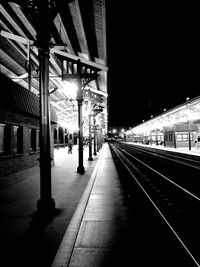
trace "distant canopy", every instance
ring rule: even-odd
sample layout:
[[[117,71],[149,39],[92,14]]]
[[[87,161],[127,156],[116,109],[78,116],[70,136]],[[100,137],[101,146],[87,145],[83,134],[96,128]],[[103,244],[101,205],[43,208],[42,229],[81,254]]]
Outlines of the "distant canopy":
[[[165,126],[164,129],[167,133],[167,131],[172,131],[179,132],[186,131],[187,133],[188,129],[188,123],[180,123],[178,124],[171,125],[169,126]],[[190,131],[196,131],[198,128],[196,124],[192,123],[190,125]]]
[[[40,115],[39,110],[39,97],[33,93],[22,87],[18,84],[12,81],[6,77],[2,75],[0,75],[0,86],[1,90],[0,105],[0,109],[2,109],[9,110],[14,112],[18,112],[25,115],[33,116],[39,118]],[[58,123],[58,119],[54,108],[50,105],[50,117],[51,123]]]

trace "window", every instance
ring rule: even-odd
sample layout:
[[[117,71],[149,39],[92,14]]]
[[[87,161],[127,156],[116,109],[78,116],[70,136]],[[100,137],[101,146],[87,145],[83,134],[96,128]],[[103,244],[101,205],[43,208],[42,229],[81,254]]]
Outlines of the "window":
[[[23,128],[19,126],[13,126],[13,152],[16,153],[22,153],[23,151]]]
[[[177,141],[182,141],[182,135],[181,134],[177,134]]]
[[[177,136],[176,137],[178,142],[190,141],[189,140],[189,136],[186,132],[186,135],[185,133],[183,134],[177,134]],[[190,134],[190,138],[192,142],[193,140],[193,134]]]
[[[4,145],[5,141],[4,143],[5,139],[5,124],[0,124],[0,153],[4,153],[5,151],[5,147]]]
[[[182,134],[182,141],[188,141],[188,134]]]

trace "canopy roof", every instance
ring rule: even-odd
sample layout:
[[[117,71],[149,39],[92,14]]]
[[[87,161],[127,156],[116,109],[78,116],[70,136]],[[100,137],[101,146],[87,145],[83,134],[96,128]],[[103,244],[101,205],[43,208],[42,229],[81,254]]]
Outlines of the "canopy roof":
[[[161,130],[165,127],[171,127],[177,124],[182,123],[180,124],[191,122],[198,124],[200,121],[200,96],[197,97],[187,101],[186,102],[163,113],[145,122],[126,131],[126,134],[130,134],[134,133],[136,134],[149,132],[153,130]]]
[[[105,0],[89,0],[85,1],[81,0],[49,0],[50,12],[49,30],[51,46],[49,67],[50,85],[50,103],[55,108],[59,122],[65,123],[66,127],[73,129],[77,128],[78,122],[77,118],[78,114],[77,109],[77,103],[75,94],[69,90],[65,92],[65,85],[62,79],[62,60],[66,58],[76,61],[78,58],[84,64],[98,71],[98,77],[87,84],[84,90],[83,119],[87,128],[87,115],[93,105],[100,105],[104,108],[99,117],[99,122],[105,127],[107,127],[107,70],[106,37]],[[39,91],[39,84],[38,73],[39,65],[38,52],[36,44],[37,34],[37,4],[38,0],[16,0],[12,1],[0,0],[0,28],[1,32],[0,39],[0,72],[31,92],[38,95]],[[29,88],[28,69],[29,55],[31,64],[31,86]],[[44,15],[44,23],[46,18]]]

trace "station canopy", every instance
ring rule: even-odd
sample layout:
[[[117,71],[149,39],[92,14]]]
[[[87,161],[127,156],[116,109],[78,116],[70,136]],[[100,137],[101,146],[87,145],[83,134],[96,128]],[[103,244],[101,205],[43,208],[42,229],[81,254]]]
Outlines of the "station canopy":
[[[177,124],[187,123],[191,122],[195,124],[200,124],[200,96],[196,97],[196,98],[189,100],[184,103],[165,112],[141,124],[129,129],[126,133],[127,135],[132,134],[147,134],[153,131],[157,130],[162,131],[164,127],[168,127]]]
[[[73,88],[72,83],[68,83],[63,80],[63,61],[65,60],[74,62],[78,60],[85,66],[97,70],[97,78],[88,82],[83,91],[84,98],[83,105],[83,127],[86,132],[88,128],[88,114],[94,107],[101,106],[102,110],[98,115],[98,122],[106,131],[107,123],[107,68],[106,39],[105,0],[49,0],[49,5],[52,12],[52,18],[49,22],[50,39],[51,45],[49,63],[49,99],[57,114],[59,124],[64,126],[70,130],[78,130],[78,108],[76,98],[76,88]],[[38,50],[35,44],[37,35],[36,29],[37,11],[36,13],[38,0],[16,0],[12,1],[0,0],[0,73],[39,96],[39,65]],[[44,14],[44,20],[46,19]]]

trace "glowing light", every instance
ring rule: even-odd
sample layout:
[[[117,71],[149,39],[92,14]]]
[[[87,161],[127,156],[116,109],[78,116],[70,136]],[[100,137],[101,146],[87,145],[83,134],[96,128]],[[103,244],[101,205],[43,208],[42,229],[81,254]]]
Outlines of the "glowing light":
[[[153,118],[153,115],[151,115],[151,119],[148,121],[136,126],[131,129],[129,128],[129,131],[126,131],[126,133],[130,133],[130,129],[134,134],[138,134],[147,133],[153,130],[158,130],[159,128],[162,132],[163,127],[172,127],[174,124],[179,123],[188,123],[189,121],[193,122],[199,120],[200,104],[200,99],[199,97],[193,100],[191,100],[188,96],[186,103],[177,107],[173,108],[168,111],[164,108],[164,113]]]
[[[72,98],[76,98],[77,96],[77,91],[78,89],[75,83],[70,82],[66,81],[63,81],[63,91],[65,95]]]
[[[72,132],[78,131],[78,126],[75,125],[75,124],[68,122],[67,122],[64,120],[58,120],[58,124],[62,127],[68,129],[69,133],[74,133]]]

